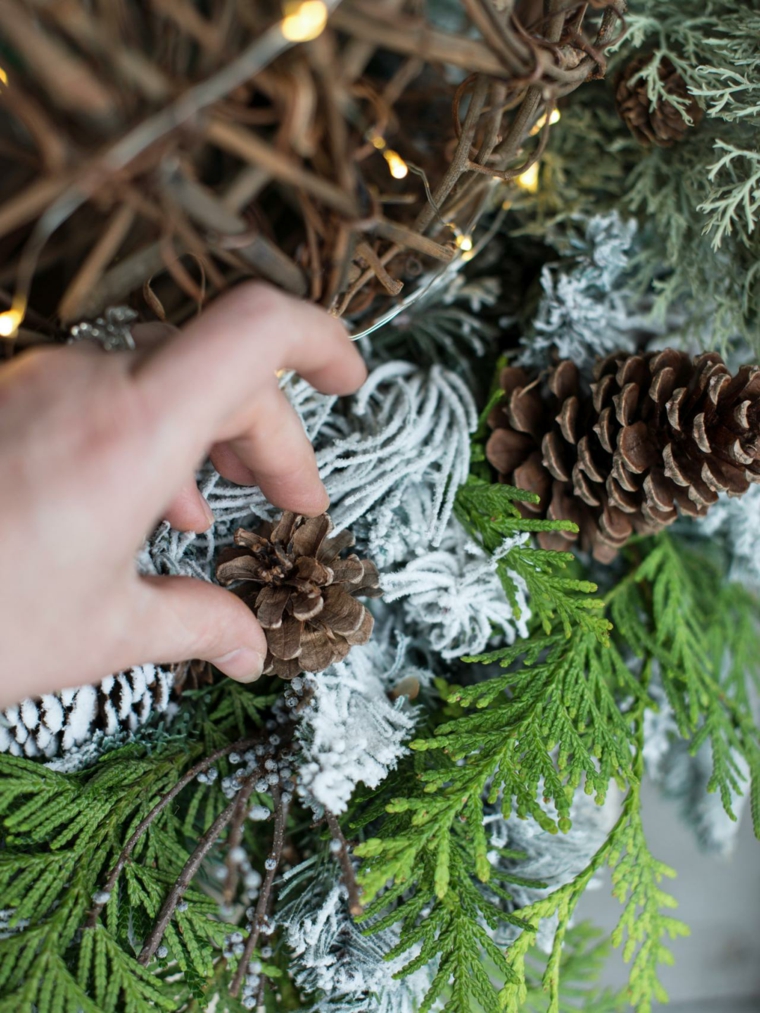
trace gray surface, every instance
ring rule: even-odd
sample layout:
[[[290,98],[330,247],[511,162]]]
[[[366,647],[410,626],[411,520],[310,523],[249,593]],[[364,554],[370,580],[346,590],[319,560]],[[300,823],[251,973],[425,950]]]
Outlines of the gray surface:
[[[668,882],[666,888],[680,903],[675,915],[691,927],[691,936],[671,943],[675,965],[661,968],[661,979],[670,997],[671,1005],[660,1008],[671,1013],[760,1013],[760,842],[755,841],[747,812],[742,820],[734,853],[729,859],[722,859],[700,853],[690,830],[678,820],[671,803],[662,800],[652,786],[646,785],[644,791],[644,825],[653,855],[678,871],[678,878]],[[579,916],[611,931],[619,919],[620,908],[617,901],[611,897],[608,877],[600,890],[587,893],[579,906]],[[604,982],[620,988],[627,980],[627,969],[615,950],[606,970]]]
[[[721,1000],[710,999],[703,1002],[692,1002],[673,1004],[666,1007],[656,1007],[656,1010],[669,1013],[760,1013],[760,999],[749,999],[745,1000],[730,998]]]

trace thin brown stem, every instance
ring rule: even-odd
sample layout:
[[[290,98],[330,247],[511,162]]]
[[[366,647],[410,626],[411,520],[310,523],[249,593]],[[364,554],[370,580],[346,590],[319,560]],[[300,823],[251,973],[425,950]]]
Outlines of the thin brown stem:
[[[198,774],[206,771],[221,758],[236,750],[246,750],[256,743],[256,739],[246,738],[227,745],[216,750],[207,757],[193,766],[156,804],[137,826],[124,847],[116,863],[107,877],[103,887],[103,892],[110,895],[116,885],[118,879],[132,852],[140,839],[157,817],[173,800]],[[87,920],[87,927],[94,928],[107,900],[93,906]]]
[[[145,966],[155,954],[178,904],[200,867],[204,859],[232,818],[237,806],[237,796],[216,818],[209,829],[200,839],[196,847],[183,868],[177,880],[169,892],[138,957],[138,962]]]
[[[363,908],[360,897],[361,893],[350,856],[350,847],[334,814],[328,810],[325,810],[325,820],[332,836],[333,840],[340,844],[340,849],[334,853],[341,867],[343,880],[349,894],[349,910],[352,916],[357,916],[363,913]]]
[[[280,790],[276,788],[273,794],[275,806],[275,818],[272,848],[268,860],[265,878],[261,888],[250,932],[246,942],[244,951],[230,987],[230,994],[235,998],[239,993],[248,964],[257,945],[265,923],[272,895],[273,886],[281,860],[288,812],[288,804],[283,802]]]
[[[241,845],[244,825],[248,814],[248,803],[254,787],[254,778],[250,776],[238,794],[236,807],[231,821],[227,844],[228,848],[227,873],[223,888],[223,900],[226,905],[231,905],[234,899],[239,879],[239,866],[233,857],[233,851]]]

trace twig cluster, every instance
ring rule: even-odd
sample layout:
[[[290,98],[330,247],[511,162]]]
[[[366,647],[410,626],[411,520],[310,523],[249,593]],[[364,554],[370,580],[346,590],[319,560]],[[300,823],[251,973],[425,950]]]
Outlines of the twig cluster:
[[[279,3],[212,0],[205,14],[190,0],[128,0],[95,8],[84,0],[58,5],[7,0],[0,11],[0,37],[22,66],[0,90],[2,189],[0,196],[0,291],[31,306],[17,341],[49,340],[53,327],[96,314],[108,305],[130,301],[144,315],[180,322],[212,295],[246,276],[263,278],[364,324],[386,309],[420,275],[470,250],[468,240],[497,186],[516,178],[541,156],[550,130],[546,116],[530,155],[522,149],[544,113],[588,78],[605,73],[604,51],[622,26],[624,0],[590,4],[565,0],[462,0],[464,26],[458,34],[429,24],[414,0],[330,0],[328,28],[314,40],[294,46],[283,37]],[[449,83],[451,67],[468,74],[459,86]]]

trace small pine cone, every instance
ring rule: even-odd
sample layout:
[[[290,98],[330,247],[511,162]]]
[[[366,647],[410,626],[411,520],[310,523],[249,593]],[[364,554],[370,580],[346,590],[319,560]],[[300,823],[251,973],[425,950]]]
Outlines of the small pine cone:
[[[173,682],[173,673],[165,667],[146,664],[107,677],[98,684],[63,690],[59,693],[45,695],[39,699],[29,699],[0,712],[0,753],[49,758],[64,755],[84,745],[100,733],[109,736],[132,732],[148,721],[151,715],[164,712],[168,708]]]
[[[589,394],[582,391],[576,365],[564,359],[550,372],[545,389],[521,368],[505,367],[500,382],[506,396],[488,418],[493,430],[485,454],[503,482],[537,493],[539,504],[523,504],[524,515],[574,521],[580,529],[581,547],[603,562],[610,562],[633,533],[654,534],[673,522],[679,513],[702,517],[722,491],[737,497],[747,491],[751,482],[760,482],[760,366],[744,366],[733,378],[718,353],[707,353],[693,359],[683,351],[669,349],[646,355],[614,354],[598,362]],[[543,548],[566,548],[578,537],[573,533],[544,532],[538,538]]]
[[[354,544],[353,536],[346,530],[328,539],[333,524],[327,514],[310,519],[286,511],[275,525],[265,524],[256,533],[240,528],[234,534],[235,545],[224,552],[217,567],[217,579],[224,585],[241,582],[236,591],[255,613],[267,636],[268,650],[264,673],[291,679],[303,671],[318,672],[345,658],[352,646],[365,643],[371,638],[374,617],[356,597],[379,597],[381,593],[376,565],[353,554],[341,559],[340,553]]]
[[[637,74],[650,63],[653,57],[645,53],[635,58],[624,70],[618,81],[616,93],[616,103],[619,114],[639,142],[645,146],[656,145],[662,147],[669,147],[682,140],[690,124],[676,105],[660,98],[653,109],[647,91],[646,81],[642,79],[634,80]],[[682,108],[695,127],[701,120],[703,113],[697,102],[689,93],[686,82],[668,58],[663,56],[659,61],[658,72],[660,81],[667,94],[687,103]]]

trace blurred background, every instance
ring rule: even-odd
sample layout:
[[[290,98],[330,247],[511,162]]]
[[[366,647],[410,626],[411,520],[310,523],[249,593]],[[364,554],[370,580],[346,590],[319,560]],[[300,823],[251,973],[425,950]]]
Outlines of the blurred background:
[[[748,812],[744,812],[731,855],[721,857],[701,852],[692,831],[680,820],[671,802],[665,801],[651,784],[644,784],[644,824],[652,854],[678,871],[677,879],[668,882],[667,890],[678,900],[679,908],[673,913],[691,926],[691,938],[674,940],[671,947],[676,963],[661,970],[661,979],[670,996],[670,1005],[656,1008],[671,1013],[760,1013],[760,843],[754,838]],[[620,905],[611,895],[608,875],[599,890],[588,891],[579,906],[578,917],[611,932],[619,919]],[[602,982],[622,989],[629,975],[617,949],[610,956]]]

